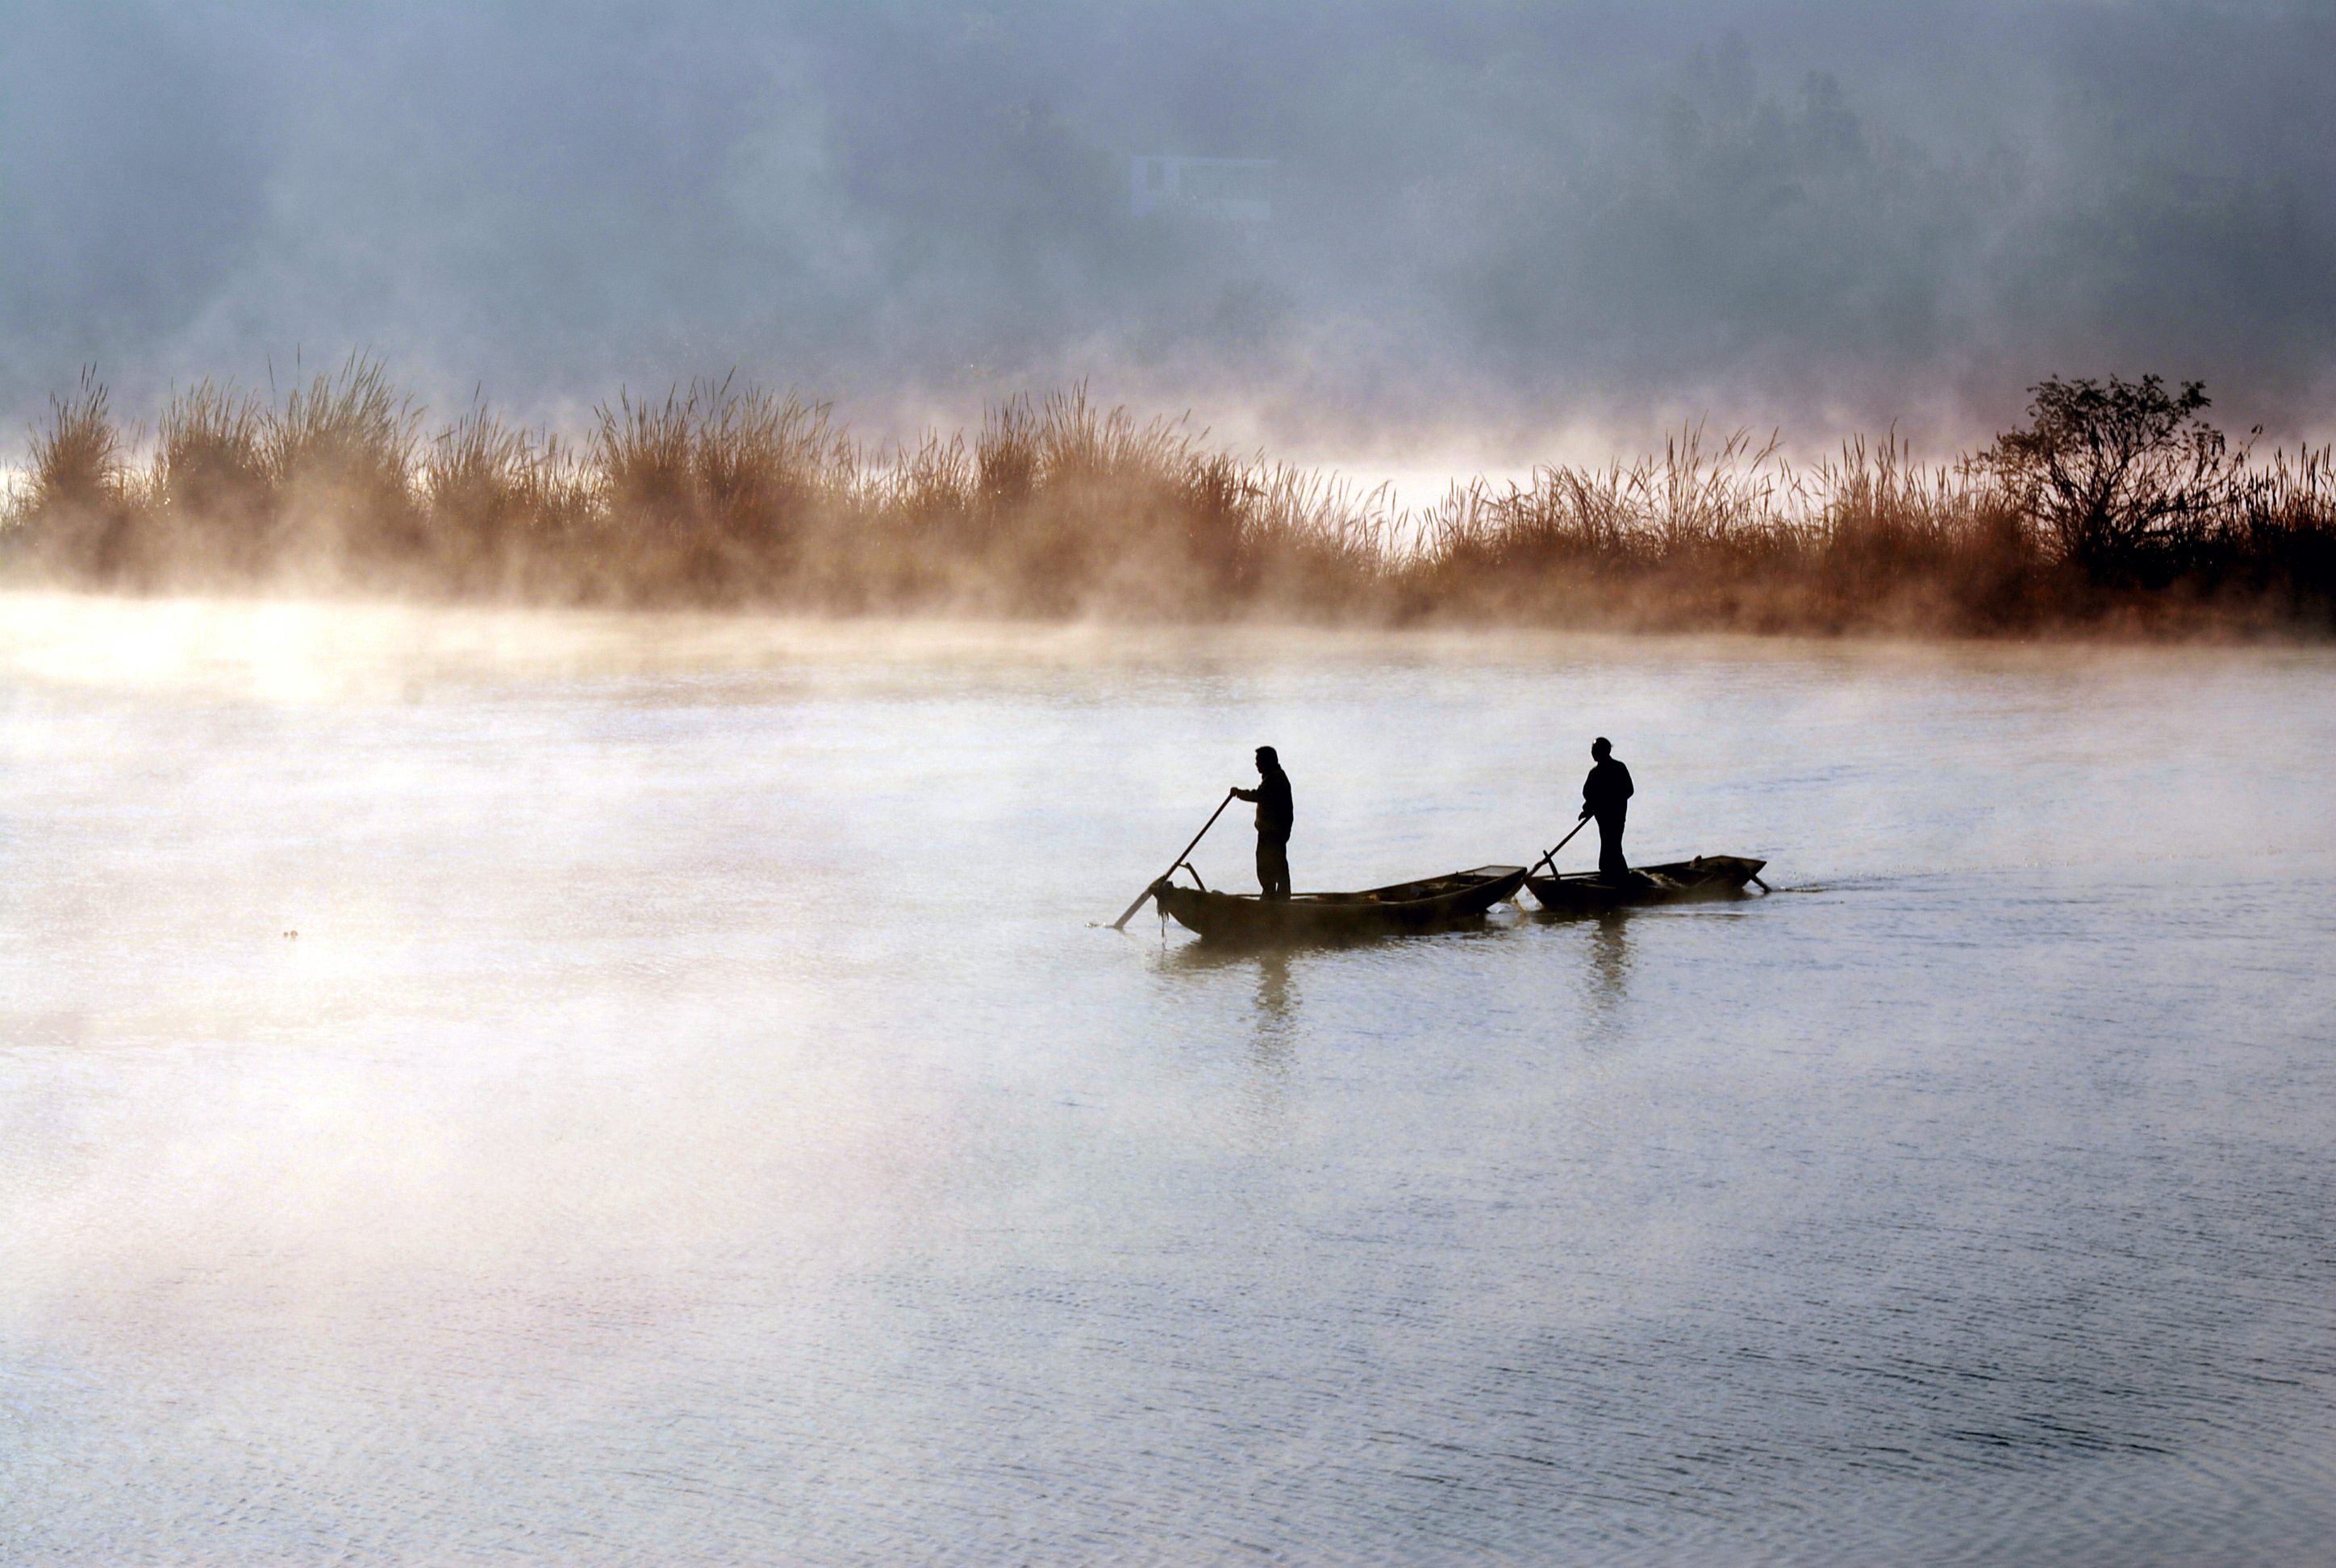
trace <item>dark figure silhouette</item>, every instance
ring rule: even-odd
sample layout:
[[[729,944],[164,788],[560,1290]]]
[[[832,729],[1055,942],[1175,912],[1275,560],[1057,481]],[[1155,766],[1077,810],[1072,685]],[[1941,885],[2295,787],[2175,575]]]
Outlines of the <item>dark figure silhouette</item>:
[[[1274,747],[1260,746],[1254,754],[1260,782],[1255,790],[1234,789],[1233,794],[1241,799],[1256,803],[1257,851],[1256,866],[1262,896],[1270,900],[1287,900],[1290,895],[1290,875],[1286,853],[1294,816],[1290,779],[1280,767]]]
[[[1630,874],[1621,849],[1629,800],[1635,791],[1628,767],[1611,756],[1611,741],[1601,736],[1594,739],[1591,750],[1595,763],[1583,783],[1582,817],[1596,817],[1601,835],[1600,873],[1608,881],[1623,881]]]

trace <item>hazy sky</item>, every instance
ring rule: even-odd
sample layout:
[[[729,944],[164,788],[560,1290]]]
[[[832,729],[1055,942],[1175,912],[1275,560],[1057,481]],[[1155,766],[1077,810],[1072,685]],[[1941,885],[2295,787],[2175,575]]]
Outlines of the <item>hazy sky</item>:
[[[570,424],[603,397],[714,372],[832,396],[863,432],[977,413],[984,398],[1087,375],[1097,393],[1309,457],[1456,451],[1485,463],[1532,457],[1568,433],[1633,441],[1679,417],[1785,427],[1806,441],[1893,422],[1931,442],[1983,433],[2019,414],[2026,385],[2049,373],[2205,377],[2226,424],[2325,435],[2336,398],[2336,15],[2327,5],[2107,4],[1469,5],[1463,0],[999,0],[995,5],[547,2],[221,4],[0,3],[0,410],[16,433],[92,363],[134,417],[190,378],[232,375],[249,385],[368,347],[437,411],[480,394],[522,416]],[[1260,235],[1129,214],[1130,152],[1274,158],[1275,221]]]

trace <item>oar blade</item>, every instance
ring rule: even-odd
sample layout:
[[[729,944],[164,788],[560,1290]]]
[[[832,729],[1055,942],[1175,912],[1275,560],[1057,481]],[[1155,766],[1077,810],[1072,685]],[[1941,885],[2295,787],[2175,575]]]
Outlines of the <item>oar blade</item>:
[[[1235,797],[1238,791],[1230,790],[1201,830],[1172,863],[1164,877],[1172,877],[1177,866],[1183,862]],[[1109,929],[1122,930],[1147,900],[1153,897],[1155,884],[1148,886]]]
[[[1123,930],[1125,925],[1141,909],[1145,902],[1153,897],[1153,889],[1147,888],[1109,928],[1114,930]]]

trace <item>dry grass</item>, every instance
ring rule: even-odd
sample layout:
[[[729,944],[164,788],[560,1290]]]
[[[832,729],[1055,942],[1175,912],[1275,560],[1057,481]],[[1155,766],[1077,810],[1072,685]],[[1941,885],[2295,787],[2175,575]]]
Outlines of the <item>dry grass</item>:
[[[2132,541],[2117,556],[2079,555],[2050,516],[1979,453],[1942,466],[1918,464],[1894,439],[1848,441],[1835,459],[1800,469],[1739,433],[1712,445],[1692,429],[1633,464],[1538,470],[1531,488],[1462,488],[1429,517],[1426,548],[1406,566],[1406,608],[1412,615],[1640,629],[1986,636],[2083,630],[2212,635],[2275,629],[2321,636],[2336,628],[2336,481],[2326,452],[2278,454],[2253,470],[2236,465],[2185,530]]]
[[[2146,634],[2330,631],[2336,599],[2336,466],[2326,451],[2234,456],[2189,488],[2175,521],[2129,534],[2113,553],[2072,545],[2066,521],[1990,450],[1943,466],[1918,464],[1894,439],[1849,442],[1833,460],[1797,468],[1770,442],[1689,429],[1636,463],[1538,469],[1530,486],[1465,484],[1419,516],[1394,514],[1384,493],[1208,447],[1205,432],[1093,404],[1084,388],[995,405],[973,435],[931,433],[912,445],[861,448],[822,405],[720,381],[603,406],[583,447],[507,424],[479,406],[431,436],[376,363],[356,357],[271,404],[209,382],[170,399],[141,458],[91,376],[34,437],[32,481],[12,500],[5,539],[16,571],[123,589],[283,583],[540,601],[1194,620],[1240,618],[1964,636],[2098,629]]]
[[[52,419],[45,432],[36,432],[31,444],[31,483],[24,494],[11,497],[11,520],[38,521],[20,544],[47,570],[102,580],[121,579],[135,568],[128,550],[138,514],[121,433],[112,416],[107,389],[86,369],[77,392],[69,398],[52,396]]]

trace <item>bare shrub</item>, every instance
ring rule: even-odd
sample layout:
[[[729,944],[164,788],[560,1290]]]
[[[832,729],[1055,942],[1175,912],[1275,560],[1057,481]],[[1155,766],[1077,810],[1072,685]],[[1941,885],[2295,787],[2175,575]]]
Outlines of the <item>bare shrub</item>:
[[[2168,394],[2161,378],[2149,374],[2137,382],[2049,379],[2030,388],[2029,426],[2000,434],[1986,458],[2056,541],[2063,557],[2097,580],[2166,575],[2186,564],[2183,558],[2225,497],[2226,440],[2197,415],[2211,404],[2199,382],[2185,382],[2178,394]]]

